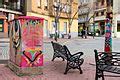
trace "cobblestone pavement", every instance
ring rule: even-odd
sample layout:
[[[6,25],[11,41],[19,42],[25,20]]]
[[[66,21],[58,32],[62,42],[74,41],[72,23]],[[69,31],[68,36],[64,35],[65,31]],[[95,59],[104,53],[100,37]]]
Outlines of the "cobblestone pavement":
[[[65,45],[63,44],[67,45],[72,54],[76,53],[74,52],[82,51],[84,52],[84,56],[82,56],[85,60],[85,61],[81,67],[82,67],[83,73],[84,74],[79,74],[79,71],[77,70],[70,70],[67,75],[65,75],[63,74],[66,66],[66,61],[62,61],[62,59],[55,59],[55,60],[53,63],[51,60],[53,55],[53,51],[51,43],[50,43],[52,39],[44,39],[44,69],[43,68],[44,73],[43,75],[29,76],[24,76],[20,77],[15,75],[5,64],[1,64],[0,67],[0,80],[96,80],[94,79],[95,73],[95,68],[94,63],[95,65],[94,58],[94,49],[97,49],[99,51],[104,51],[104,38],[102,37],[95,37],[95,39],[91,38],[93,37],[89,37],[86,39],[77,38],[71,39],[58,39],[58,41],[59,43]],[[113,38],[113,51],[115,51],[120,52],[120,46],[119,48],[120,40],[120,39],[116,38]],[[107,76],[112,74],[109,73],[105,74],[106,75],[107,75],[106,77],[105,75],[105,80],[120,80],[120,76],[118,77],[109,77]]]

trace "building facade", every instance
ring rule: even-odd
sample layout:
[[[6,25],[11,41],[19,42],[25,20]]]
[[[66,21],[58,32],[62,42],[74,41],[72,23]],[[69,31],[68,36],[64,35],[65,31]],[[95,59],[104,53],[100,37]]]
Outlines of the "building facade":
[[[113,21],[112,32],[112,36],[115,37],[120,38],[120,5],[119,7],[120,1],[118,0],[113,0]]]
[[[79,5],[78,19],[78,33],[80,37],[81,33],[81,32],[83,28],[86,28],[89,34],[89,32],[90,32],[93,26],[93,21],[91,17],[93,16],[93,0],[79,0],[79,3],[80,7]]]
[[[106,0],[96,0],[96,3],[95,1],[93,6],[94,6],[95,17],[94,21],[95,25],[95,30],[96,32],[100,31],[100,35],[104,35],[105,33],[105,26],[106,22],[105,24],[106,16],[106,11],[107,7]]]
[[[15,19],[13,18],[17,17],[21,15],[24,15],[24,6],[25,8],[24,4],[24,0],[0,0],[0,38],[8,38],[9,32],[9,24],[8,26],[9,21]]]
[[[69,23],[68,18],[70,18],[66,15],[68,15],[69,11],[70,10],[71,10],[70,13],[71,11],[71,16],[73,16],[77,10],[78,8],[78,1],[76,0],[25,0],[27,1],[26,4],[27,2],[26,9],[26,15],[29,16],[35,16],[40,17],[45,19],[44,22],[44,28],[43,26],[44,32],[44,37],[50,37],[50,34],[55,34],[55,20],[56,10],[54,6],[58,6],[59,4],[59,6],[62,10],[61,9],[59,13],[57,13],[61,16],[59,16],[59,20],[57,25],[58,25],[57,31],[59,35],[60,38],[61,36],[61,34],[68,34],[69,29],[68,25]],[[75,37],[79,34],[77,33],[78,29],[78,15],[76,15],[73,20],[72,24],[70,28],[71,32],[71,36],[74,37]],[[69,2],[71,4],[65,4]],[[68,1],[73,1],[71,2]],[[67,11],[68,13],[66,13]]]
[[[94,4],[95,8],[94,11],[96,12],[95,21],[95,28],[100,30],[100,31],[103,36],[105,32],[105,26],[106,14],[107,4],[106,0],[98,0],[100,1],[96,1]],[[111,0],[111,8],[113,12],[112,18],[113,16],[112,23],[112,37],[116,37],[119,38],[120,36],[120,6],[119,8],[120,1],[118,0]]]

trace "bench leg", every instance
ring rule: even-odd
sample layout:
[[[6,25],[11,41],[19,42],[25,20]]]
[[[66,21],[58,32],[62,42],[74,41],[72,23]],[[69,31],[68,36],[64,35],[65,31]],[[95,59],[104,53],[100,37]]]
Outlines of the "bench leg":
[[[70,68],[69,67],[69,63],[67,62],[66,68],[64,74],[68,74],[66,73],[68,72]]]
[[[104,78],[104,74],[102,70],[102,80],[106,80]]]
[[[63,61],[65,61],[65,60],[62,56]]]
[[[79,69],[81,75],[83,72],[81,68],[81,67],[77,68]]]
[[[102,78],[102,80],[106,80],[104,79],[104,75],[103,71],[99,70],[96,70],[95,80],[98,80],[98,78]],[[97,75],[100,74],[102,75]]]
[[[95,79],[96,80],[98,80],[98,74],[96,72]]]
[[[54,60],[56,57],[55,53],[54,53],[52,61],[54,61]]]
[[[101,71],[96,68],[96,71],[95,80],[99,80],[97,79],[101,77],[98,75],[100,72]]]

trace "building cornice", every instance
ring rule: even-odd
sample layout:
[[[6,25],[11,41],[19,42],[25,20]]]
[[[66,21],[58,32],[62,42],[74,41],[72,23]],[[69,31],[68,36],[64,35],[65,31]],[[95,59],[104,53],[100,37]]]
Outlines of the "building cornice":
[[[49,16],[49,15],[42,12],[43,13],[40,13],[36,11],[32,11],[34,10],[28,12],[30,12],[35,13],[41,15]]]
[[[15,14],[23,15],[23,13],[21,12],[10,10],[2,8],[0,8],[0,11],[5,12],[7,12]]]
[[[106,10],[106,8],[102,8],[94,10],[96,12],[104,10]]]

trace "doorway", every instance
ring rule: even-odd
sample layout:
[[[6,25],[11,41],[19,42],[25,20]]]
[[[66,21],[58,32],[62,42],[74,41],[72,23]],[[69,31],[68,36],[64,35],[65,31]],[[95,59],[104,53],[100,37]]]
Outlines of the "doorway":
[[[105,22],[100,22],[100,34],[103,35],[105,34]]]

